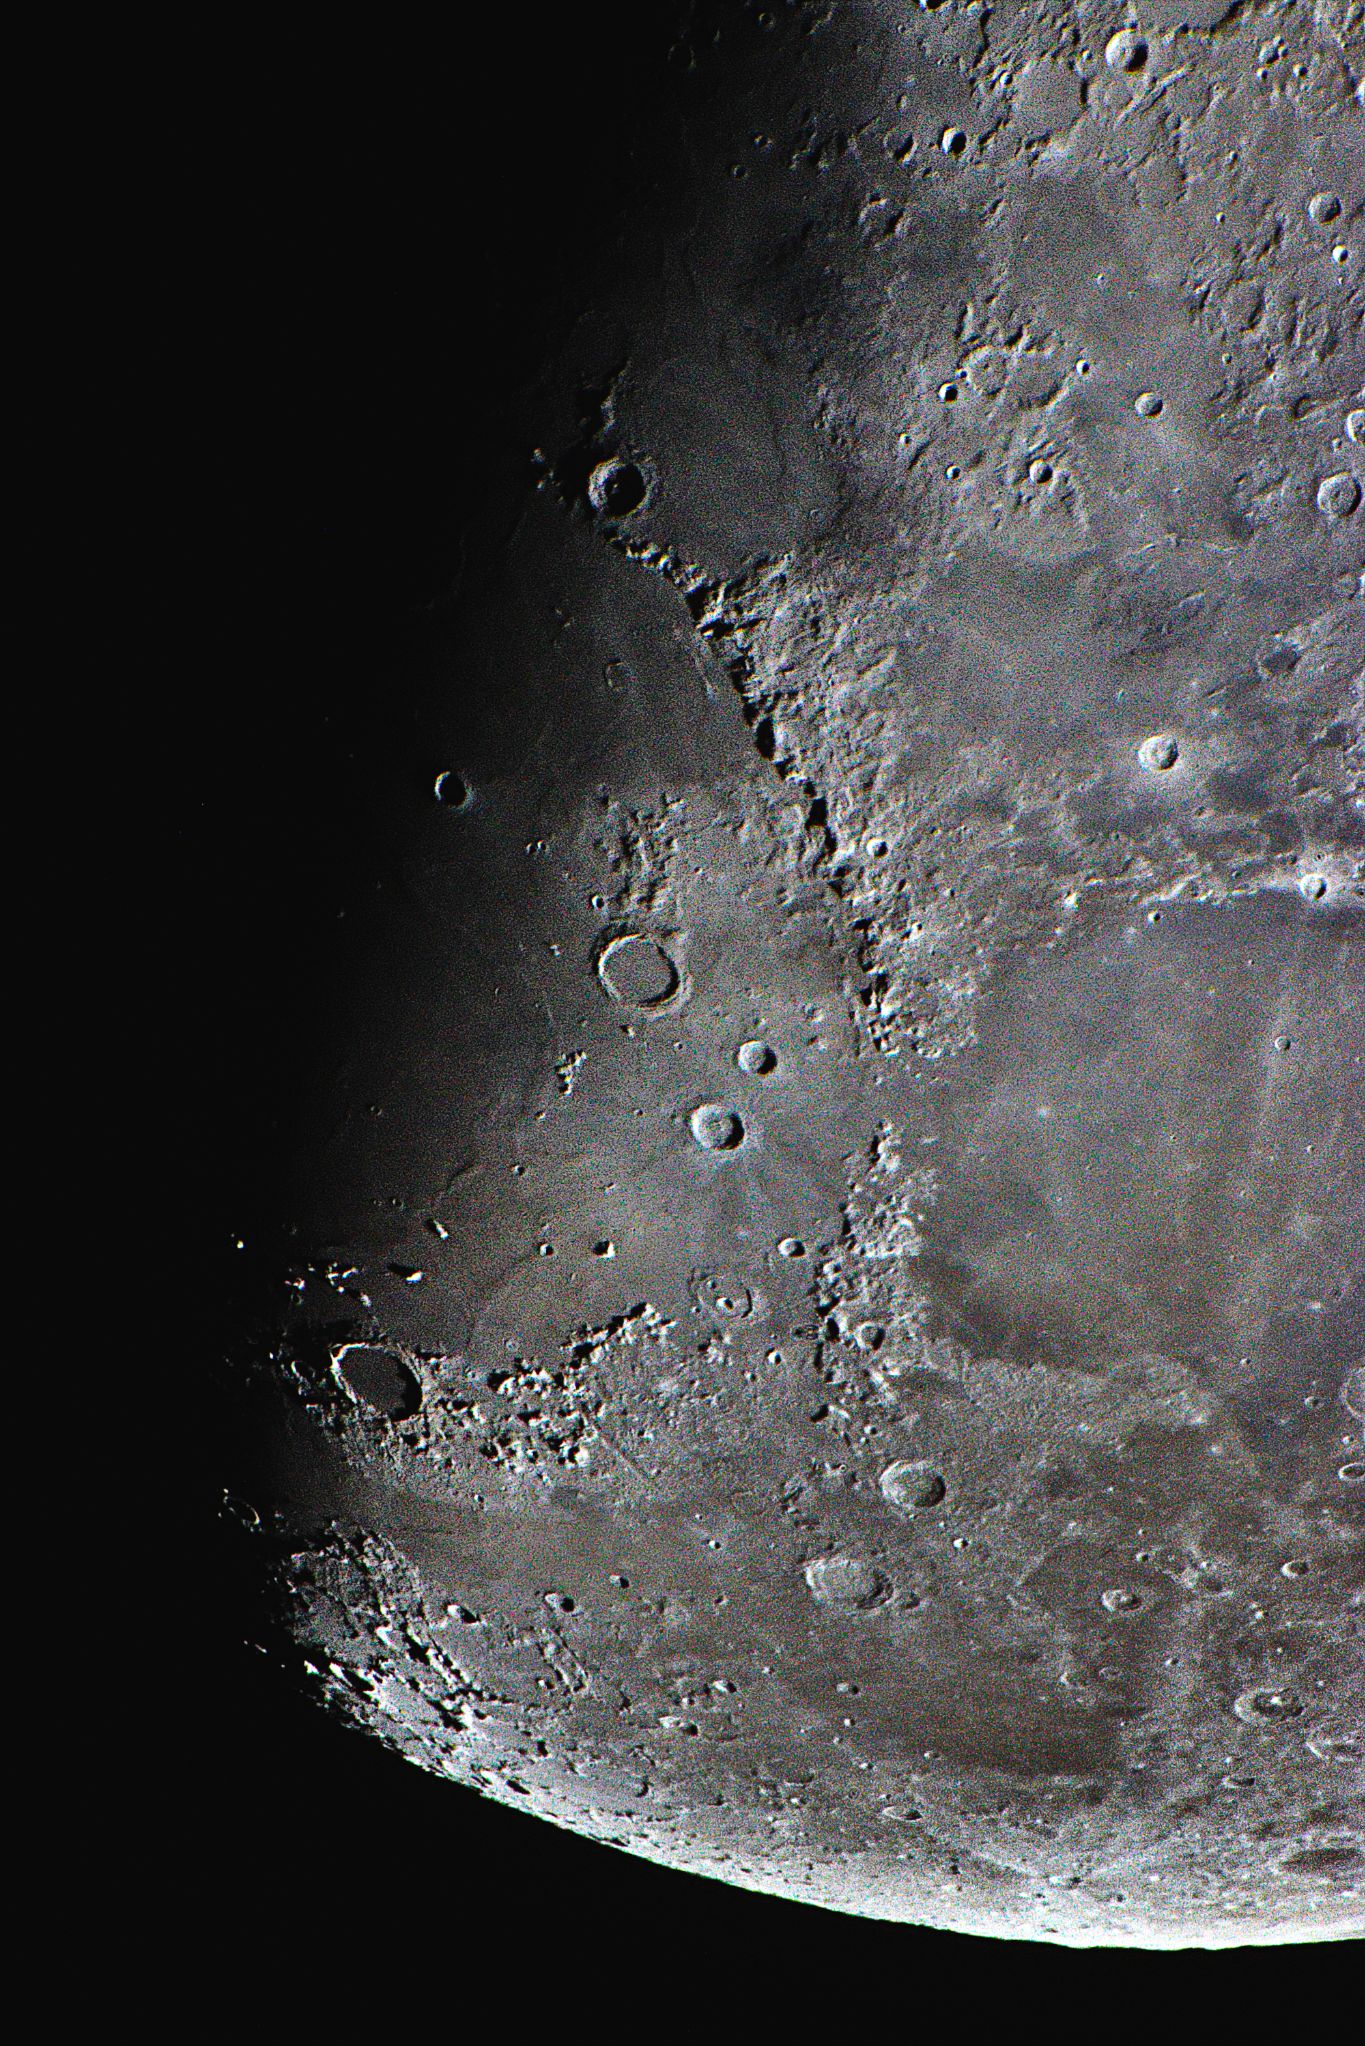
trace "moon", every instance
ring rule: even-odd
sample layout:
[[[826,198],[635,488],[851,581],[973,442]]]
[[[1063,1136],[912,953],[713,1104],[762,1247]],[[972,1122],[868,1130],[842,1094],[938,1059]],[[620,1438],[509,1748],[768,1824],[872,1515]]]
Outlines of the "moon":
[[[1365,1932],[1365,1128],[1364,140],[1359,33],[1346,0],[1301,9],[1156,0],[1136,10],[864,0],[734,5],[676,33],[651,112],[665,140],[637,184],[623,155],[610,232],[552,289],[533,374],[507,378],[504,437],[438,603],[391,650],[418,703],[398,772],[379,779],[315,985],[286,1161],[244,1199],[234,1237],[269,1268],[232,1362],[256,1431],[249,1475],[225,1470],[226,1497],[290,1652],[331,1707],[436,1775],[651,1860],[836,1910],[1004,1938],[1147,1948],[1338,1940]]]

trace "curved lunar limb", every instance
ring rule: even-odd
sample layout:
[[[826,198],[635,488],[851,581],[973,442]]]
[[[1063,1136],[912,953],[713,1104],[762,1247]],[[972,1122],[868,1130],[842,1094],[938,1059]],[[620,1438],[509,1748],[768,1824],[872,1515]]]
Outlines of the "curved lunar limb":
[[[274,1291],[239,1358],[264,1418],[250,1497],[233,1493],[314,1687],[426,1769],[654,1860],[846,1911],[1006,1937],[1156,1947],[1336,1939],[1365,1931],[1365,1598],[1363,553],[1365,150],[1358,9],[1154,0],[1142,7],[733,1],[672,50],[657,117],[668,144],[557,306],[451,597],[422,614],[400,650],[421,701],[403,771],[378,789],[375,872],[351,887],[319,987],[308,1083],[296,1105]]]

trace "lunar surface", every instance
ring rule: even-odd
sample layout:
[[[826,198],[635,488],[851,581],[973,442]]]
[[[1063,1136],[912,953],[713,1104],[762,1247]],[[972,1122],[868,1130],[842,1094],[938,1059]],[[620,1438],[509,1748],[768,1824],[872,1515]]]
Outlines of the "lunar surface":
[[[616,222],[548,311],[540,365],[511,393],[507,452],[432,604],[389,654],[421,698],[405,770],[373,788],[374,861],[333,922],[287,1174],[260,1193],[279,1215],[268,1299],[234,1352],[258,1447],[225,1498],[310,1685],[422,1768],[639,1856],[844,1911],[1010,1938],[1154,1947],[1339,1939],[1365,1931],[1365,1342],[1361,1276],[1365,1213],[1365,578],[1365,23],[1358,1],[1153,0],[1143,7],[855,0],[733,5],[692,16],[671,49],[648,176],[622,161]],[[266,1239],[248,1200],[236,1224],[249,1253]]]

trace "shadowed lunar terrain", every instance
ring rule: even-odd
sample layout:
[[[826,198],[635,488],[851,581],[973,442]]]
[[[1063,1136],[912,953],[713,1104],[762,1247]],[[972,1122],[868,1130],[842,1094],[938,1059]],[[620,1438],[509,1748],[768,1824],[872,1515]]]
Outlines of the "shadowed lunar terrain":
[[[1365,1931],[1365,1129],[1365,510],[1365,24],[1357,1],[1150,0],[1148,6],[731,0],[680,25],[661,67],[646,168],[621,177],[586,260],[548,288],[540,343],[508,378],[506,445],[425,601],[375,662],[374,689],[414,705],[371,788],[357,857],[310,946],[309,1055],[288,1100],[288,1142],[244,1189],[233,1229],[265,1275],[231,1362],[254,1441],[224,1501],[311,1686],[424,1768],[653,1860],[846,1911],[1011,1938],[1158,1947],[1338,1939]]]

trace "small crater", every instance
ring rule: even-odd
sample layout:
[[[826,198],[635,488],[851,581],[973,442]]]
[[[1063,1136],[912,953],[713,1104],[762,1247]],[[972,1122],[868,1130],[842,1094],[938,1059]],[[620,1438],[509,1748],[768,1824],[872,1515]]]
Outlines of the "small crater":
[[[1135,400],[1134,410],[1142,419],[1158,417],[1164,409],[1164,402],[1158,393],[1144,390]]]
[[[898,1460],[887,1466],[880,1475],[879,1487],[889,1503],[901,1510],[909,1512],[928,1509],[940,1503],[946,1495],[946,1483],[941,1473],[925,1461]]]
[[[1313,901],[1322,900],[1328,892],[1328,883],[1325,877],[1319,874],[1312,874],[1302,877],[1299,883],[1299,891],[1306,900]]]
[[[948,127],[943,130],[940,140],[940,148],[943,153],[954,158],[960,158],[965,152],[968,145],[968,138],[963,131],[955,127]]]
[[[1298,648],[1287,642],[1278,642],[1258,656],[1257,664],[1262,674],[1268,677],[1276,677],[1290,674],[1298,665],[1301,657]]]
[[[1149,773],[1166,773],[1176,766],[1180,757],[1179,744],[1173,735],[1163,733],[1153,735],[1143,741],[1138,750],[1138,756],[1141,766]]]
[[[1338,472],[1327,477],[1320,483],[1316,496],[1317,507],[1329,520],[1342,520],[1353,515],[1361,502],[1361,486],[1355,477],[1348,472]]]
[[[370,1345],[346,1345],[335,1356],[335,1366],[341,1378],[357,1400],[371,1412],[391,1420],[409,1419],[420,1408],[422,1395],[419,1381],[406,1363],[392,1352]]]
[[[1239,1720],[1251,1724],[1279,1722],[1300,1716],[1304,1709],[1300,1700],[1290,1691],[1267,1687],[1250,1689],[1238,1695],[1233,1705],[1233,1712]]]
[[[587,488],[590,501],[596,511],[614,518],[628,516],[643,505],[648,494],[648,482],[640,465],[626,459],[612,458],[598,464],[589,475]]]
[[[983,396],[996,396],[1005,388],[1009,377],[1009,357],[1004,349],[990,344],[984,344],[972,349],[962,367],[968,384],[974,393]]]
[[[446,769],[437,775],[433,787],[436,802],[449,809],[458,811],[467,809],[472,799],[471,789],[463,776],[453,769]]]
[[[1338,218],[1341,211],[1340,201],[1334,193],[1323,191],[1312,196],[1307,205],[1308,216],[1315,226],[1325,226]]]
[[[1365,1461],[1351,1460],[1339,1467],[1337,1475],[1341,1481],[1352,1484],[1360,1483],[1365,1480]]]
[[[780,1255],[785,1258],[792,1259],[803,1258],[806,1254],[806,1246],[800,1239],[793,1237],[788,1237],[781,1240],[777,1246]]]
[[[891,1597],[892,1585],[884,1573],[863,1559],[843,1554],[835,1554],[813,1560],[806,1565],[804,1573],[806,1583],[813,1597],[819,1602],[853,1610],[867,1610],[884,1604]]]
[[[704,1311],[723,1321],[740,1321],[752,1318],[756,1310],[756,1298],[752,1290],[738,1275],[731,1273],[706,1273],[694,1279],[692,1286],[693,1298]]]
[[[736,1064],[747,1074],[761,1076],[770,1075],[776,1071],[778,1064],[777,1053],[763,1040],[750,1040],[741,1044],[735,1055]]]
[[[1148,59],[1148,46],[1144,38],[1134,29],[1124,28],[1111,37],[1105,47],[1105,62],[1111,70],[1132,74],[1138,73],[1146,66]]]
[[[1143,1599],[1139,1593],[1127,1587],[1116,1587],[1104,1591],[1101,1596],[1101,1603],[1105,1610],[1114,1614],[1134,1612],[1142,1607]]]
[[[659,1009],[675,1000],[683,990],[682,976],[676,963],[662,939],[649,934],[630,932],[611,937],[599,950],[596,961],[596,973],[601,984],[614,1000],[645,1009]]]
[[[1355,408],[1347,416],[1345,424],[1348,437],[1355,445],[1365,445],[1365,408]]]
[[[1287,1579],[1299,1579],[1309,1574],[1310,1566],[1306,1559],[1296,1557],[1286,1560],[1280,1567],[1280,1574]]]
[[[1341,1389],[1341,1400],[1348,1410],[1358,1418],[1365,1419],[1365,1364],[1354,1367],[1347,1375]]]
[[[736,1111],[722,1104],[704,1102],[693,1111],[690,1120],[691,1133],[699,1147],[708,1152],[736,1150],[744,1141],[745,1129],[742,1119]]]

